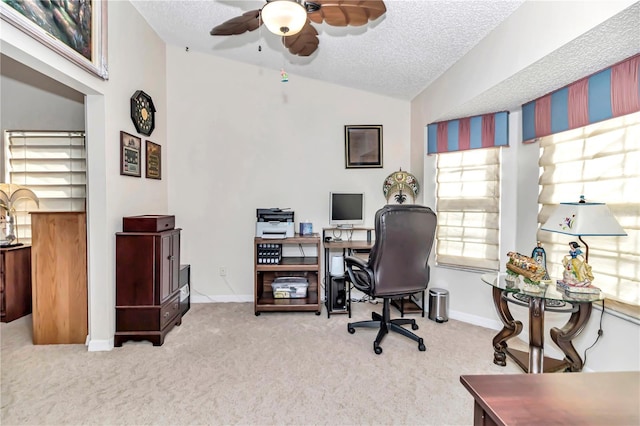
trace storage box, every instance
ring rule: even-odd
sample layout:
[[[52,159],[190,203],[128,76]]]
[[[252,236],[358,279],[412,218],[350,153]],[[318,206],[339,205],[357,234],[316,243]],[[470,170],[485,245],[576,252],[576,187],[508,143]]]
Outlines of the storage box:
[[[280,277],[275,279],[272,285],[273,296],[277,299],[282,298],[303,298],[307,297],[307,290],[309,285],[307,279],[299,277]]]
[[[139,216],[123,217],[123,232],[158,232],[175,229],[175,216],[171,215],[143,215]]]

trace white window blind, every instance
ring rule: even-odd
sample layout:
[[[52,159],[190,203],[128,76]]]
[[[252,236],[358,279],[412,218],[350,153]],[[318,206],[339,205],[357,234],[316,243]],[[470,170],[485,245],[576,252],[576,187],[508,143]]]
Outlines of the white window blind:
[[[5,164],[6,182],[28,187],[37,195],[39,199],[39,210],[54,211],[84,211],[86,194],[86,153],[84,132],[73,132],[13,131],[5,131]],[[31,239],[30,218],[29,212],[38,208],[32,201],[25,200],[16,204],[17,234],[19,241],[27,242]]]
[[[582,237],[589,246],[589,261],[595,277],[593,283],[605,293],[607,306],[638,318],[640,311],[640,112],[543,138],[540,142],[541,152],[539,163],[541,174],[539,180],[540,189],[538,222],[543,225],[557,204],[564,202],[577,202],[580,195],[584,195],[587,202],[605,202],[628,235],[619,237]],[[562,259],[569,251],[568,242],[578,241],[576,237],[538,230],[538,237],[547,252],[547,268],[552,277],[562,277]]]
[[[436,199],[436,210],[438,218],[438,225],[436,233],[436,261],[438,265],[457,267],[476,270],[499,270],[500,171],[501,147],[473,150],[437,154]]]

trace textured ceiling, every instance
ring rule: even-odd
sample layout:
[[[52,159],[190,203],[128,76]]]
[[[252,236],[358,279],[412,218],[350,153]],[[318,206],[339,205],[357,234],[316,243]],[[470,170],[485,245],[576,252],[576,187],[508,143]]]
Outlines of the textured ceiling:
[[[640,1],[543,58],[521,72],[516,74],[465,104],[445,113],[439,120],[443,120],[495,111],[506,111],[516,109],[524,103],[565,86],[570,83],[603,69],[640,52]]]
[[[461,58],[521,5],[525,0],[421,0],[385,0],[387,14],[365,26],[340,28],[316,24],[320,42],[318,50],[307,58],[292,56],[282,47],[280,38],[263,28],[242,35],[226,36],[210,36],[209,31],[214,27],[247,11],[261,8],[266,2],[258,0],[160,1],[132,0],[135,7],[166,43],[275,70],[286,69],[291,80],[298,75],[405,100],[411,100]],[[453,110],[441,112],[440,120],[502,110],[511,110],[528,101],[635,54],[640,50],[640,1],[619,14],[512,77]]]
[[[406,100],[411,100],[466,53],[520,6],[524,0],[487,0],[457,1],[435,0],[428,1],[386,0],[387,14],[363,27],[332,27],[325,24],[311,24],[318,30],[320,43],[317,52],[306,58],[291,55],[282,47],[280,38],[262,27],[252,32],[231,36],[210,36],[209,31],[214,27],[245,12],[261,8],[265,1],[158,1],[134,0],[133,5],[166,43],[243,62],[278,70],[284,67],[291,79],[298,75]]]

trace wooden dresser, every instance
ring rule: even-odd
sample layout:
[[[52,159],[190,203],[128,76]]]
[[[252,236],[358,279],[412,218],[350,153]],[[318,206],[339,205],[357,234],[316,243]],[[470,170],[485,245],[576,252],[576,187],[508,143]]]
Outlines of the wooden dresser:
[[[86,212],[39,212],[31,212],[32,242],[33,344],[84,344],[87,338],[88,326],[87,261]]]
[[[175,326],[181,324],[180,285],[179,273],[180,269],[180,229],[162,230],[160,226],[156,232],[116,232],[116,332],[114,338],[114,346],[118,347],[128,340],[149,340],[155,346],[163,345],[166,334]]]
[[[9,322],[31,313],[32,302],[31,279],[31,247],[27,245],[12,247],[0,248],[0,317],[2,322]]]

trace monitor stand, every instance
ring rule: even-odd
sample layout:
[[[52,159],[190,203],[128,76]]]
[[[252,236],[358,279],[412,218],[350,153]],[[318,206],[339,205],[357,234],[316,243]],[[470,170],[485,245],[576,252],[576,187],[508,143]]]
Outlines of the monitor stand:
[[[337,229],[353,229],[353,225],[349,224],[341,224],[336,226]]]

